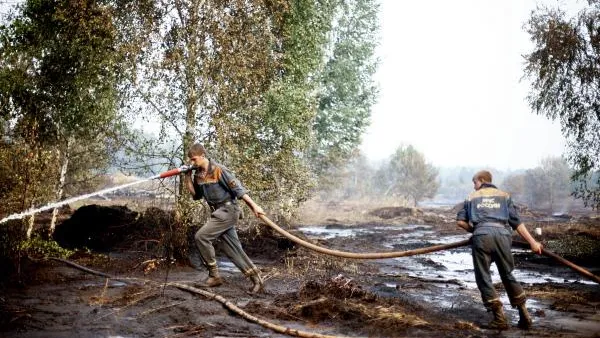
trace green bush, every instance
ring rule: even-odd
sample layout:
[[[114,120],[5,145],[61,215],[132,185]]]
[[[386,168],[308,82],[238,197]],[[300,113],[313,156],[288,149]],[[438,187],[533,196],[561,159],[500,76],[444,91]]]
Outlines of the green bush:
[[[21,242],[19,248],[21,252],[21,255],[25,255],[32,258],[38,258],[36,259],[51,257],[67,258],[74,253],[73,251],[63,248],[59,244],[53,240],[47,240],[37,237]]]

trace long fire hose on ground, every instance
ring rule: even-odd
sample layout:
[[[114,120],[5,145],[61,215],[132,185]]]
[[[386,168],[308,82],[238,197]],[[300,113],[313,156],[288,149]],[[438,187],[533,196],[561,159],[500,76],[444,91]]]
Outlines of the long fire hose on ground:
[[[457,242],[398,252],[355,253],[328,249],[316,245],[305,241],[291,234],[280,227],[266,216],[261,214],[260,219],[277,232],[295,243],[315,251],[321,253],[343,258],[358,259],[379,259],[404,257],[422,254],[465,246],[470,243],[470,239]],[[600,285],[600,277],[552,252],[542,248],[542,254],[553,259],[566,266],[572,269],[581,275],[594,281]],[[185,165],[179,168],[175,168],[158,175],[161,179],[187,172],[197,168]],[[522,247],[529,247],[526,243],[515,241],[513,242]]]
[[[291,234],[280,227],[264,215],[260,215],[260,218],[269,226],[277,232],[295,243],[308,248],[314,251],[338,257],[356,259],[379,259],[404,257],[422,254],[455,248],[468,245],[470,240],[469,239],[458,242],[421,248],[412,250],[392,252],[360,253],[349,252],[327,249],[305,241]]]
[[[364,253],[356,253],[327,249],[305,241],[291,234],[280,227],[263,214],[259,217],[269,226],[277,232],[295,243],[315,251],[326,254],[338,257],[356,259],[379,259],[401,257],[411,256],[455,248],[468,245],[470,243],[470,239],[452,243],[427,247],[411,250],[396,252]],[[594,281],[600,285],[600,277],[593,274],[589,271],[573,263],[546,249],[542,249],[542,254],[546,256],[554,259],[572,269],[581,275]],[[529,248],[529,244],[515,240],[514,243],[521,247]]]
[[[277,232],[297,244],[318,252],[338,257],[356,259],[380,259],[411,256],[465,246],[469,244],[470,239],[448,244],[433,246],[411,250],[394,252],[366,253],[356,253],[333,250],[321,247],[305,241],[291,234],[280,227],[263,214],[259,217],[269,226]],[[272,323],[254,316],[244,311],[240,308],[220,295],[204,290],[193,287],[186,284],[174,282],[163,283],[163,286],[168,286],[203,296],[211,300],[216,300],[224,306],[244,319],[258,324],[273,331],[293,336],[319,338],[331,338],[336,336],[330,336],[293,329]],[[50,259],[61,262],[91,274],[126,282],[139,282],[160,284],[157,282],[145,279],[122,277],[123,278],[113,276],[87,268],[67,260],[56,258],[50,258]],[[574,270],[580,274],[600,284],[600,278],[587,270],[543,248],[542,254],[552,258]],[[529,244],[519,241],[513,241],[517,246],[528,248]]]

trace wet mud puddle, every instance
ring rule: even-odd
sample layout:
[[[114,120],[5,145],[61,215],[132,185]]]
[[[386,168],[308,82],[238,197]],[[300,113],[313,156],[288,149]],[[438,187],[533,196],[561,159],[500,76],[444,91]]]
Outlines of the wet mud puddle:
[[[385,295],[394,296],[398,294],[397,290],[442,311],[451,311],[458,308],[469,307],[482,307],[479,292],[476,285],[470,248],[469,246],[414,256],[371,261],[380,268],[376,283],[372,287],[372,291]],[[409,250],[424,247],[461,241],[469,238],[470,234],[447,236],[443,237],[428,225],[365,225],[349,228],[338,226],[307,226],[299,229],[309,238],[322,240],[332,249],[357,252],[381,252]],[[554,283],[559,285],[577,283],[596,285],[595,283],[584,278],[566,267],[556,266],[546,269],[531,269],[519,266],[519,257],[526,257],[532,254],[527,250],[513,248],[517,267],[513,273],[519,282],[526,285]],[[586,318],[574,313],[553,311],[550,303],[542,300],[528,299],[527,306],[532,313],[555,319],[552,325],[572,327],[580,332],[600,332],[600,311]],[[509,301],[504,290],[498,290],[508,316],[518,321],[518,312],[508,307]],[[494,283],[501,283],[497,268],[492,264],[492,278]]]

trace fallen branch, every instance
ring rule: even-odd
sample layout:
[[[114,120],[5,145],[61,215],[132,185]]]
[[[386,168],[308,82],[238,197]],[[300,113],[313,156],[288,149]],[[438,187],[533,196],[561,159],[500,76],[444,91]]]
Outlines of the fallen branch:
[[[217,294],[193,287],[185,284],[174,282],[169,282],[164,285],[169,286],[203,296],[210,300],[216,300],[230,310],[246,320],[256,323],[264,327],[272,330],[276,332],[293,336],[311,338],[335,338],[339,336],[325,335],[293,329],[272,323],[252,315],[246,312],[225,298]],[[93,270],[65,259],[51,257],[50,259],[63,263],[87,273],[127,283],[132,282],[150,283],[157,284],[163,284],[158,282],[146,279],[129,277],[123,277],[113,276],[103,272]]]

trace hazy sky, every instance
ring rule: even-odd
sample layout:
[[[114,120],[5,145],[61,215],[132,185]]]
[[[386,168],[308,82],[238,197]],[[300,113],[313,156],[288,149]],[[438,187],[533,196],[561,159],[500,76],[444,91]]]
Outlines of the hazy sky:
[[[380,87],[380,97],[372,113],[371,125],[364,136],[361,148],[368,158],[376,161],[389,157],[400,144],[413,144],[434,166],[486,166],[502,169],[533,168],[545,157],[561,155],[566,147],[558,123],[533,113],[525,100],[529,90],[527,80],[522,80],[524,64],[523,55],[530,52],[532,45],[523,27],[533,9],[542,2],[534,0],[455,0],[413,1],[381,0],[380,22],[382,34],[377,53],[381,63],[376,79]],[[548,5],[573,6],[576,0],[566,1],[542,1]]]

